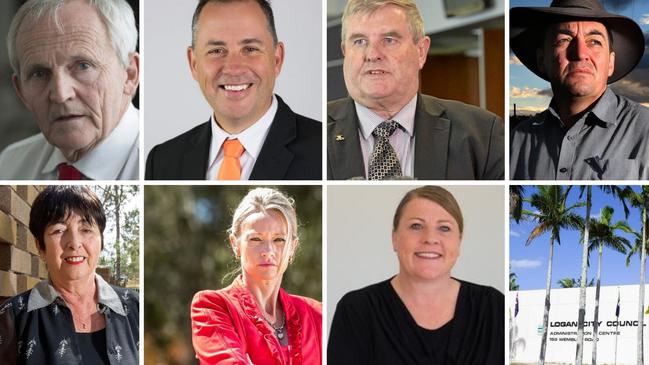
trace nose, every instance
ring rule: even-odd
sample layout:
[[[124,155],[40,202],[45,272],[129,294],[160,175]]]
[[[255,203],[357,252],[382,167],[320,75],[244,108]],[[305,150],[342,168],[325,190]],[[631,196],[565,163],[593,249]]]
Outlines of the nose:
[[[366,48],[365,49],[365,61],[368,62],[374,62],[382,60],[384,56],[380,47],[380,43],[378,42],[368,42],[368,44]]]
[[[63,71],[55,71],[52,73],[52,77],[50,81],[50,100],[56,103],[63,103],[68,100],[73,98],[75,94],[74,85],[74,79],[67,72]]]
[[[588,58],[588,48],[585,39],[582,37],[574,37],[571,42],[568,49],[568,55],[569,59],[574,60],[583,60]]]
[[[276,255],[275,254],[273,250],[272,244],[270,240],[265,240],[261,246],[260,248],[261,252],[261,256],[264,258],[272,258]]]
[[[426,230],[424,237],[424,243],[427,244],[439,244],[439,237],[435,230]]]
[[[65,239],[66,247],[71,249],[72,250],[76,250],[80,248],[82,244],[82,235],[74,230],[72,229],[68,229],[67,231],[66,229]]]
[[[239,54],[234,52],[228,54],[225,58],[223,66],[223,73],[231,75],[238,75],[243,73],[245,69],[245,65],[243,61],[243,57]]]

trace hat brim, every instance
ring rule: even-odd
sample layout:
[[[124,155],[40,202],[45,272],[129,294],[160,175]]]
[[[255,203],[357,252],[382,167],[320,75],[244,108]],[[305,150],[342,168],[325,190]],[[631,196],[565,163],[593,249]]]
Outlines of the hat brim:
[[[619,80],[633,70],[641,59],[644,53],[645,42],[643,33],[638,24],[629,18],[615,14],[598,12],[582,8],[536,7],[515,7],[510,10],[510,46],[514,53],[525,66],[538,76],[548,81],[547,75],[538,69],[536,49],[542,47],[547,26],[552,23],[580,20],[591,20],[603,23],[612,34],[613,42],[613,50],[616,54],[614,72],[608,79],[609,84]]]

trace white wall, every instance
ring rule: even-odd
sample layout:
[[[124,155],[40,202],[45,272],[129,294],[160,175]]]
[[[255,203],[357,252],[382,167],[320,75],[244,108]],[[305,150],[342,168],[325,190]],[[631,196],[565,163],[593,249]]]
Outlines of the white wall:
[[[375,186],[329,186],[327,196],[328,209],[327,222],[327,242],[328,246],[327,267],[327,333],[337,303],[345,293],[389,278],[398,272],[398,261],[391,245],[391,231],[393,215],[397,205],[406,192],[416,187],[411,185],[401,186]],[[453,194],[461,207],[464,218],[464,235],[460,255],[452,274],[460,279],[494,287],[504,293],[504,225],[504,208],[505,186],[443,186]]]
[[[144,149],[145,157],[153,146],[176,136],[209,119],[211,112],[209,104],[205,101],[198,85],[191,76],[186,55],[187,46],[191,44],[191,22],[197,1],[157,0],[147,0],[144,6],[143,33],[142,39],[144,63],[142,89],[144,112]],[[322,120],[322,4],[320,0],[304,0],[296,1],[276,0],[272,2],[278,38],[285,44],[285,59],[282,71],[276,83],[275,91],[295,112],[317,120]]]

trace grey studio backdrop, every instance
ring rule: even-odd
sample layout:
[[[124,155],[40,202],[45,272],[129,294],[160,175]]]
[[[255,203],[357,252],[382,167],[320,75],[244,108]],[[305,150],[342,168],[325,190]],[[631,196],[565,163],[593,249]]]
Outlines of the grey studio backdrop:
[[[198,0],[148,0],[144,2],[143,23],[143,50],[144,64],[142,89],[144,114],[144,158],[154,146],[178,135],[208,120],[211,114],[211,109],[191,75],[185,50],[191,43],[191,20]],[[294,112],[322,121],[322,4],[320,0],[271,0],[278,38],[285,46],[285,60],[275,86],[275,93],[281,96]]]
[[[391,244],[392,221],[394,212],[399,202],[406,192],[417,187],[412,185],[402,186],[348,186],[328,186],[327,198],[327,333],[328,333],[337,303],[345,293],[385,280],[398,273],[398,261]],[[493,287],[504,293],[504,271],[505,259],[504,255],[505,235],[504,207],[505,186],[443,186],[452,193],[460,205],[464,218],[464,231],[460,255],[452,272],[453,276],[459,279]]]

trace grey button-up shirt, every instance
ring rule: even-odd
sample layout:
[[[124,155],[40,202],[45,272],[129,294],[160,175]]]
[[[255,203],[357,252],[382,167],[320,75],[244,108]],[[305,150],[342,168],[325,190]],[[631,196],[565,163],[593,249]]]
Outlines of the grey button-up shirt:
[[[72,315],[64,300],[49,281],[41,281],[31,290],[18,295],[0,305],[0,364],[63,364],[67,365],[84,364],[76,337]],[[139,299],[137,293],[109,285],[97,274],[95,277],[98,294],[98,310],[104,314],[106,322],[106,347],[111,365],[138,365],[139,339]]]
[[[608,88],[596,105],[570,128],[566,130],[552,107],[523,122],[512,131],[510,137],[510,178],[517,180],[648,180],[649,178],[649,109],[615,93]]]

